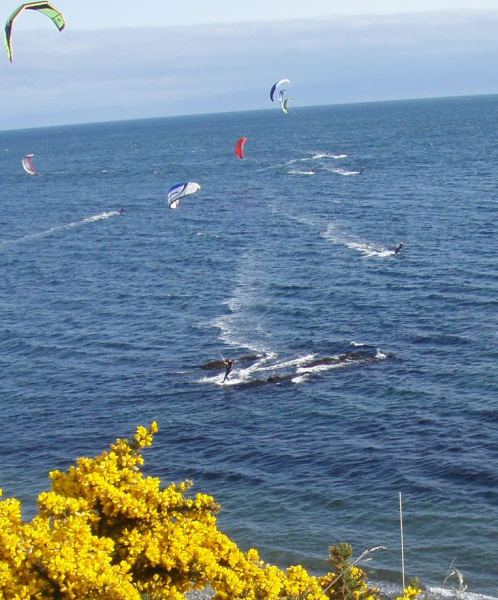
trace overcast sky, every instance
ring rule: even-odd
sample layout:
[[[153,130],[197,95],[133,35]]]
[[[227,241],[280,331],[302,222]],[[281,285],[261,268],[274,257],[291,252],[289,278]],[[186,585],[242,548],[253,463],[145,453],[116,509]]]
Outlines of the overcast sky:
[[[56,0],[55,5],[64,12],[70,27],[75,30],[88,29],[102,29],[124,27],[187,25],[206,23],[220,23],[258,21],[270,21],[300,18],[309,18],[326,15],[393,14],[448,10],[454,11],[467,10],[498,10],[498,0],[246,0],[192,0],[188,1],[146,0],[139,2],[135,0]],[[34,28],[43,27],[36,15],[26,13],[19,24],[20,28]],[[6,17],[19,5],[20,0],[3,0],[2,5],[6,7],[3,11]]]
[[[82,2],[58,1],[57,5],[64,10],[68,25],[60,34],[45,16],[25,13],[16,24],[13,39],[15,56],[12,66],[4,56],[0,63],[0,129],[199,113],[270,108],[267,91],[274,81],[285,76],[293,81],[288,90],[295,106],[405,98],[498,93],[498,6],[491,10],[498,0],[475,0],[470,11],[468,0],[375,1],[376,14],[364,14],[372,1],[348,0],[346,16],[344,4],[331,0],[235,2],[223,0],[183,3],[159,0],[137,3],[130,0],[86,0]],[[18,0],[6,2],[9,10],[18,6]],[[170,5],[186,5],[185,10]]]

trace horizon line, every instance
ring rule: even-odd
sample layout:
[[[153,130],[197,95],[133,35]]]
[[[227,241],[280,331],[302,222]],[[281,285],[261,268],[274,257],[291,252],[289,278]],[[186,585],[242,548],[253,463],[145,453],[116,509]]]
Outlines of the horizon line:
[[[192,113],[167,115],[159,116],[104,120],[75,122],[71,123],[36,126],[22,128],[0,129],[0,134],[7,132],[24,131],[57,128],[99,125],[140,121],[175,119],[216,115],[240,114],[244,113],[274,111],[273,107],[263,108],[243,110],[216,111],[204,113]],[[327,104],[313,104],[302,106],[295,106],[292,112],[305,109],[348,106],[371,104],[387,104],[391,103],[438,100],[444,100],[468,98],[482,98],[498,96],[498,92],[494,92],[477,94],[466,94],[446,96],[425,96],[406,98],[392,98],[380,100],[368,100],[344,102]]]

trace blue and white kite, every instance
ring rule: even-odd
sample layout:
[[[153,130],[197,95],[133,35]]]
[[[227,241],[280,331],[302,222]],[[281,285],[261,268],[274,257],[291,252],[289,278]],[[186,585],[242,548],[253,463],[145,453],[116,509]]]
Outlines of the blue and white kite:
[[[278,81],[271,87],[270,94],[270,99],[273,103],[274,102],[275,90],[276,92],[277,88],[285,83],[290,83],[290,80],[286,79],[282,79]]]
[[[185,182],[183,183],[177,184],[171,187],[168,193],[168,204],[169,208],[175,209],[180,206],[180,200],[184,197],[195,193],[201,189],[201,187],[198,183],[194,182]]]

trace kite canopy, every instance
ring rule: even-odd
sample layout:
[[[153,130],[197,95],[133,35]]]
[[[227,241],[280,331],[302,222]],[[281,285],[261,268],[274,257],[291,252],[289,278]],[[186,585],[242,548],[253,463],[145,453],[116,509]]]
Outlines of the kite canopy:
[[[12,29],[15,19],[25,10],[32,10],[40,12],[50,18],[60,32],[65,28],[65,20],[62,14],[49,2],[40,2],[30,2],[20,5],[10,16],[7,20],[5,27],[5,38],[4,40],[5,46],[9,60],[12,62],[13,58],[13,52],[11,42]]]
[[[285,98],[281,104],[282,110],[286,115],[288,112],[288,102],[292,99],[288,98]]]
[[[241,137],[237,142],[235,148],[235,153],[237,157],[241,160],[244,158],[244,146],[248,138],[246,137]]]
[[[201,189],[201,187],[198,183],[194,182],[185,182],[183,183],[177,184],[171,187],[168,193],[168,204],[169,208],[175,209],[180,206],[180,200],[184,197],[195,193]]]
[[[270,98],[273,103],[274,101],[275,92],[279,86],[284,84],[285,83],[290,83],[290,80],[286,79],[282,79],[278,81],[272,86],[272,87],[270,91]]]
[[[35,175],[36,173],[36,169],[34,165],[32,160],[34,156],[33,154],[27,154],[22,160],[22,165],[25,172],[29,175]]]

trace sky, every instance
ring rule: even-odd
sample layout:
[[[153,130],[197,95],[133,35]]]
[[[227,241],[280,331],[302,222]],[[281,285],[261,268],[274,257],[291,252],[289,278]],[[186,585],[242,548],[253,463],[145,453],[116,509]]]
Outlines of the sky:
[[[221,0],[170,3],[163,0],[148,0],[137,6],[136,0],[71,0],[57,0],[56,6],[65,12],[68,27],[60,34],[45,16],[27,12],[17,20],[13,34],[14,64],[0,56],[2,91],[0,98],[0,130],[51,125],[269,108],[268,91],[273,82],[284,77],[292,79],[287,91],[297,106],[443,96],[498,93],[498,0],[375,0],[349,0],[341,3],[330,0],[253,0],[245,3]],[[18,0],[1,2],[5,16],[18,6]]]
[[[251,0],[247,1],[227,0],[194,0],[179,2],[172,2],[165,0],[148,0],[138,3],[134,0],[56,0],[55,5],[64,12],[69,26],[74,29],[103,29],[121,27],[163,26],[258,21],[275,21],[316,17],[326,15],[397,14],[431,11],[498,10],[498,0]],[[39,28],[43,26],[35,16],[25,14],[21,27]],[[6,16],[20,4],[20,0],[3,0],[4,12]]]

